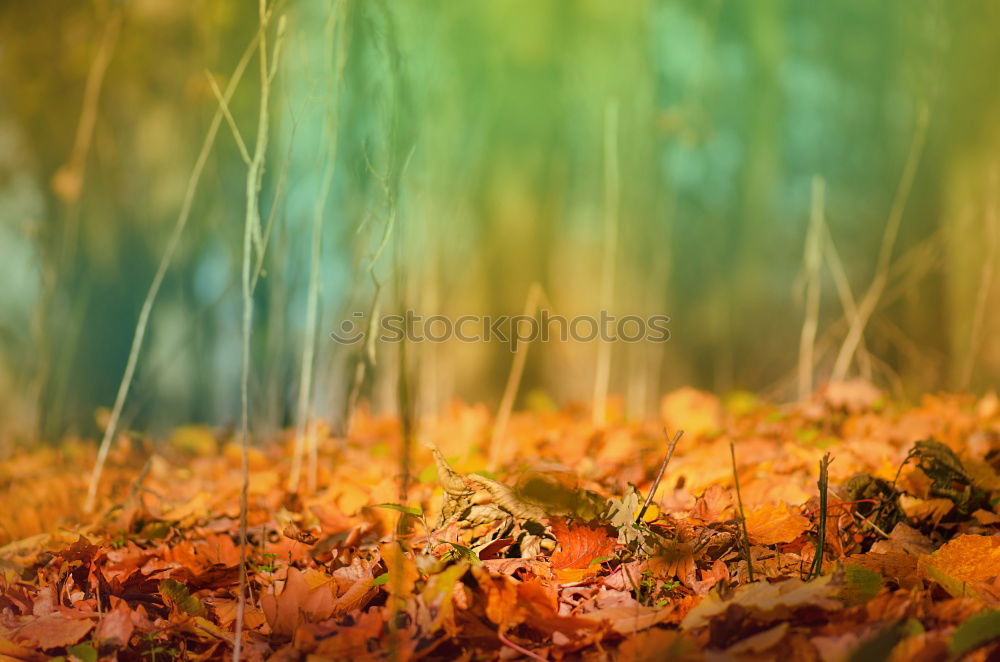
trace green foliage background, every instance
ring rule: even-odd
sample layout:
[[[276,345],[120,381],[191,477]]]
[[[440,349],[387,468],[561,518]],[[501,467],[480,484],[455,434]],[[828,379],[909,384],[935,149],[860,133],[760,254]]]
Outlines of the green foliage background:
[[[374,290],[368,268],[395,202],[396,221],[374,271],[382,285],[382,312],[409,306],[427,314],[519,313],[531,282],[541,283],[553,312],[592,315],[601,309],[606,113],[616,107],[621,200],[613,313],[670,314],[672,338],[666,345],[620,345],[613,348],[611,384],[633,416],[652,410],[661,391],[684,383],[722,391],[746,387],[780,399],[792,396],[802,309],[803,252],[814,176],[826,183],[826,220],[857,299],[867,288],[921,108],[931,115],[926,144],[905,210],[888,297],[865,333],[877,383],[905,395],[946,388],[988,388],[1000,378],[1000,282],[988,262],[998,229],[1000,5],[988,0],[842,0],[825,4],[799,0],[494,0],[475,2],[352,0],[346,6],[347,63],[338,104],[329,24],[333,2],[288,0],[277,8],[289,18],[284,61],[278,77],[263,205],[279,204],[255,321],[253,398],[258,429],[289,423],[303,335],[312,212],[336,135],[334,186],[324,217],[316,410],[340,417],[358,353],[325,339],[343,317],[370,308]],[[255,3],[231,0],[44,2],[0,4],[0,278],[0,398],[5,430],[26,436],[37,423],[45,435],[95,432],[94,411],[113,402],[140,306],[174,219],[201,139],[216,105],[204,70],[224,81],[256,29]],[[232,422],[237,411],[239,328],[238,273],[245,170],[231,135],[223,130],[201,184],[190,227],[158,303],[125,420],[140,429],[196,420]],[[452,398],[497,402],[512,358],[500,343],[412,346],[404,361],[419,411],[436,411]],[[103,84],[80,199],[71,205],[54,193],[52,178],[72,152],[89,72],[110,19],[118,11],[124,17]],[[532,348],[522,394],[539,388],[559,402],[591,397],[597,347],[591,343]],[[846,328],[832,282],[824,271],[817,380],[827,375]],[[364,390],[380,411],[395,409],[399,347],[386,345]],[[249,75],[233,102],[233,114],[249,144],[256,122],[256,81]]]

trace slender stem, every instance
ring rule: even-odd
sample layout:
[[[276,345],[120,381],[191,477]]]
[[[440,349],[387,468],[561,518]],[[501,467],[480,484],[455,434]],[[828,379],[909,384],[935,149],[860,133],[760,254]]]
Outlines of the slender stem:
[[[246,212],[244,220],[243,249],[241,276],[243,310],[240,396],[241,402],[241,481],[239,526],[240,560],[239,584],[234,639],[233,661],[240,662],[248,580],[247,571],[249,459],[249,389],[251,341],[253,313],[252,265],[255,245],[254,236],[260,232],[259,196],[268,142],[270,85],[272,81],[272,68],[269,64],[266,33],[270,16],[267,10],[267,0],[259,0],[260,42],[259,62],[260,66],[260,95],[257,133],[253,156],[247,171],[246,184]],[[279,22],[274,49],[275,58],[278,53],[285,25],[283,16]]]
[[[986,312],[990,299],[990,291],[996,264],[1000,231],[997,214],[998,200],[997,201],[998,173],[995,166],[990,174],[984,222],[986,251],[980,274],[980,280],[971,325],[968,352],[963,363],[960,376],[960,385],[962,389],[968,389],[972,379],[975,362],[981,342]]]
[[[321,226],[321,219],[332,182],[338,151],[339,108],[348,53],[348,35],[346,17],[346,1],[338,0],[333,10],[330,28],[331,32],[337,31],[336,39],[331,35],[330,41],[336,44],[334,79],[334,88],[329,128],[330,142],[328,149],[329,169],[328,178],[314,223]],[[311,493],[316,491],[318,483],[318,441],[316,433],[316,424],[312,417],[314,385],[310,375],[309,386],[309,397],[305,404],[303,417],[308,423],[308,432],[306,436],[308,455],[307,486]],[[310,336],[306,342],[312,347],[308,361],[312,363],[315,355],[316,335],[316,291],[313,284],[319,282],[321,232],[319,228],[314,228],[314,258],[310,284],[311,292],[312,320],[308,326]]]
[[[206,134],[190,176],[182,205],[172,232],[144,300],[136,326],[126,366],[99,450],[95,465],[91,473],[84,509],[88,513],[93,511],[103,468],[123,410],[137,366],[138,359],[142,349],[149,320],[156,298],[190,217],[193,201],[205,166],[223,119],[223,112],[220,106],[216,111]],[[223,97],[228,100],[235,91],[258,44],[259,34],[254,36],[237,65]]]
[[[813,579],[819,577],[822,571],[826,534],[828,491],[828,468],[831,461],[829,452],[820,460],[819,467],[820,474],[818,483],[819,487],[820,515],[818,538],[815,554],[808,578]]]
[[[845,378],[868,321],[875,310],[888,281],[892,253],[908,198],[923,151],[929,123],[930,111],[925,105],[918,110],[917,122],[907,158],[896,194],[889,214],[878,257],[875,275],[871,284],[859,306],[857,315],[852,322],[838,354],[832,371],[831,380],[838,381]]]
[[[530,650],[515,643],[505,636],[502,631],[498,631],[498,638],[501,643],[510,648],[528,657],[542,662],[546,662],[547,658],[540,655]]]
[[[805,272],[806,280],[805,303],[805,314],[800,336],[798,379],[798,395],[800,401],[811,395],[813,388],[813,373],[815,365],[814,351],[818,322],[821,291],[822,239],[825,187],[824,180],[820,177],[814,177],[812,183],[812,199],[809,228],[807,234],[805,250]]]
[[[518,342],[515,349],[514,357],[494,424],[491,436],[488,467],[494,472],[504,460],[503,443],[506,428],[520,384],[526,362],[529,344]],[[539,301],[543,295],[541,286],[535,281],[529,288],[525,303],[524,312],[524,317],[534,317]]]
[[[752,583],[754,579],[749,537],[747,529],[736,462],[735,451],[733,442],[730,442],[730,448],[732,467],[735,489],[736,490],[742,536],[742,546],[747,564],[748,580]]]
[[[678,430],[670,442],[665,456],[660,466],[657,474],[645,501],[636,518],[636,522],[641,522],[648,508],[652,502],[655,494],[664,475],[679,440],[683,434],[683,430]],[[668,436],[665,428],[664,433],[665,438]]]
[[[306,430],[308,423],[313,381],[312,375],[316,345],[316,323],[318,304],[319,276],[321,257],[322,229],[322,219],[333,177],[334,164],[328,160],[323,177],[320,193],[314,212],[311,242],[310,275],[307,300],[306,321],[306,335],[303,343],[296,418],[293,461],[288,480],[288,491],[293,492],[298,490],[305,446]]]
[[[828,226],[823,222],[823,244],[824,262],[827,266],[833,281],[848,327],[857,316],[857,304],[853,294],[847,274],[834,242]],[[872,379],[872,359],[863,336],[859,340],[857,353],[859,366],[862,377],[868,380]]]
[[[610,100],[606,103],[604,129],[604,251],[602,266],[601,303],[606,309],[610,309],[613,303],[615,284],[616,256],[618,239],[620,189],[619,184],[618,140],[618,109],[617,100]],[[599,343],[594,387],[593,410],[593,424],[597,427],[603,427],[606,421],[607,398],[610,380],[612,344],[605,339]]]

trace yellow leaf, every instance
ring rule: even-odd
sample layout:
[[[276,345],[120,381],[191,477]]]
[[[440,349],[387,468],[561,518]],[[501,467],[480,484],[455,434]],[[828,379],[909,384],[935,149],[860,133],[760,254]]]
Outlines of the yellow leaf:
[[[810,525],[809,520],[803,516],[790,510],[787,505],[781,504],[776,506],[763,506],[752,509],[746,513],[746,526],[751,542],[755,544],[768,545],[791,542],[800,536]]]
[[[667,394],[662,400],[660,409],[661,417],[670,429],[677,430],[684,430],[686,435],[689,439],[715,432],[721,427],[722,419],[722,408],[716,396],[688,387],[684,387]]]
[[[922,558],[921,563],[925,567],[929,566],[959,582],[983,582],[991,580],[1000,574],[1000,538],[994,536],[960,535],[940,548],[934,553]]]

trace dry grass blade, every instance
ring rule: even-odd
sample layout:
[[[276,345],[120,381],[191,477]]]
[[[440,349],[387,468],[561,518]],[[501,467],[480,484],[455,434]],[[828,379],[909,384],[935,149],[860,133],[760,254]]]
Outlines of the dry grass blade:
[[[241,406],[240,426],[241,468],[240,514],[239,521],[240,567],[234,640],[233,661],[239,662],[241,656],[242,640],[246,603],[247,573],[249,458],[249,401],[250,345],[253,315],[252,268],[254,253],[254,236],[260,229],[259,194],[268,144],[270,85],[275,71],[285,24],[284,16],[279,22],[274,49],[273,62],[269,61],[266,35],[270,17],[266,0],[259,0],[260,40],[259,60],[260,68],[260,94],[257,132],[253,156],[247,170],[246,185],[246,212],[244,221],[243,254],[241,273],[242,302],[243,308],[240,394]]]
[[[800,335],[798,378],[798,394],[800,401],[810,396],[813,389],[813,373],[815,365],[814,351],[818,322],[821,287],[820,275],[822,262],[823,224],[825,185],[823,178],[814,177],[812,184],[812,200],[809,229],[807,235],[805,251],[806,288],[805,299],[805,315]]]
[[[747,574],[749,582],[754,582],[754,577],[752,559],[749,536],[747,528],[736,462],[734,443],[730,442],[729,446],[730,450],[733,476],[735,489],[737,497],[737,502],[740,519],[741,533],[742,533],[740,546],[747,564]]]
[[[857,315],[852,321],[834,364],[831,379],[837,382],[845,378],[869,319],[875,310],[888,282],[892,255],[902,218],[909,195],[924,148],[930,117],[930,111],[926,106],[922,106],[917,113],[917,122],[910,148],[897,191],[892,204],[881,244],[874,278],[859,306]]]
[[[665,456],[643,505],[636,518],[636,522],[641,522],[651,503],[673,455],[679,440],[683,434],[683,430],[678,430],[670,442]],[[664,437],[668,436],[664,428]]]
[[[489,465],[490,471],[495,471],[504,460],[503,445],[506,428],[520,384],[528,353],[528,343],[518,343],[515,350],[515,354],[508,377],[492,431],[490,444]],[[528,292],[523,313],[525,317],[534,317],[538,306],[544,295],[540,285],[536,282],[531,285]]]
[[[613,302],[615,285],[616,257],[618,240],[620,186],[619,181],[618,138],[619,125],[617,100],[609,100],[605,107],[604,138],[604,252],[602,261],[601,302],[605,309],[610,308]],[[612,346],[610,342],[602,341],[598,344],[598,353],[594,386],[593,411],[593,423],[600,428],[605,424],[608,392],[610,379]]]
[[[174,227],[142,305],[129,353],[125,369],[91,475],[84,509],[87,513],[93,511],[102,472],[113,439],[117,431],[122,411],[134,377],[152,310],[161,286],[175,254],[189,219],[195,194],[222,121],[224,113],[220,106],[216,111],[207,131],[188,181],[184,199]],[[259,42],[259,34],[252,39],[235,68],[224,95],[227,100],[232,97]]]
[[[960,380],[961,387],[967,389],[972,379],[975,362],[979,349],[994,276],[995,267],[997,260],[999,227],[998,218],[998,172],[995,166],[989,177],[989,199],[987,200],[984,223],[986,236],[986,254],[982,265],[971,327],[968,352],[963,363]]]

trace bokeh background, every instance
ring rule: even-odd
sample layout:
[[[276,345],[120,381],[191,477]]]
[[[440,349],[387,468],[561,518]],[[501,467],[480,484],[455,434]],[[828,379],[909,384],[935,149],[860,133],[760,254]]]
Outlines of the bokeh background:
[[[608,385],[630,417],[652,412],[664,390],[687,384],[724,393],[744,388],[781,401],[796,398],[801,330],[817,291],[814,384],[828,380],[847,330],[844,300],[861,301],[876,277],[887,222],[899,215],[885,283],[846,376],[862,375],[903,399],[942,389],[987,390],[1000,382],[1000,269],[996,269],[1000,189],[1000,4],[989,0],[842,0],[832,4],[797,0],[488,0],[484,1],[286,0],[274,9],[288,21],[271,100],[269,145],[260,201],[271,232],[255,299],[251,394],[254,429],[264,433],[295,422],[314,246],[319,246],[315,373],[311,410],[342,422],[353,388],[379,412],[397,411],[401,372],[415,412],[435,412],[454,398],[497,405],[513,358],[503,343],[377,346],[373,356],[332,343],[326,334],[353,311],[371,311],[378,287],[378,310],[452,314],[519,314],[534,282],[556,314],[670,314],[671,342],[612,346]],[[178,215],[195,159],[218,104],[208,76],[224,87],[257,28],[256,4],[240,0],[73,1],[0,2],[0,424],[5,441],[94,435],[118,388],[142,302]],[[187,227],[156,304],[123,421],[131,429],[156,430],[186,422],[233,423],[239,413],[240,285],[246,168],[233,135],[224,122],[200,180]],[[602,351],[597,343],[531,346],[518,405],[589,401]],[[230,104],[234,121],[252,149],[257,125],[259,82],[253,61]]]

